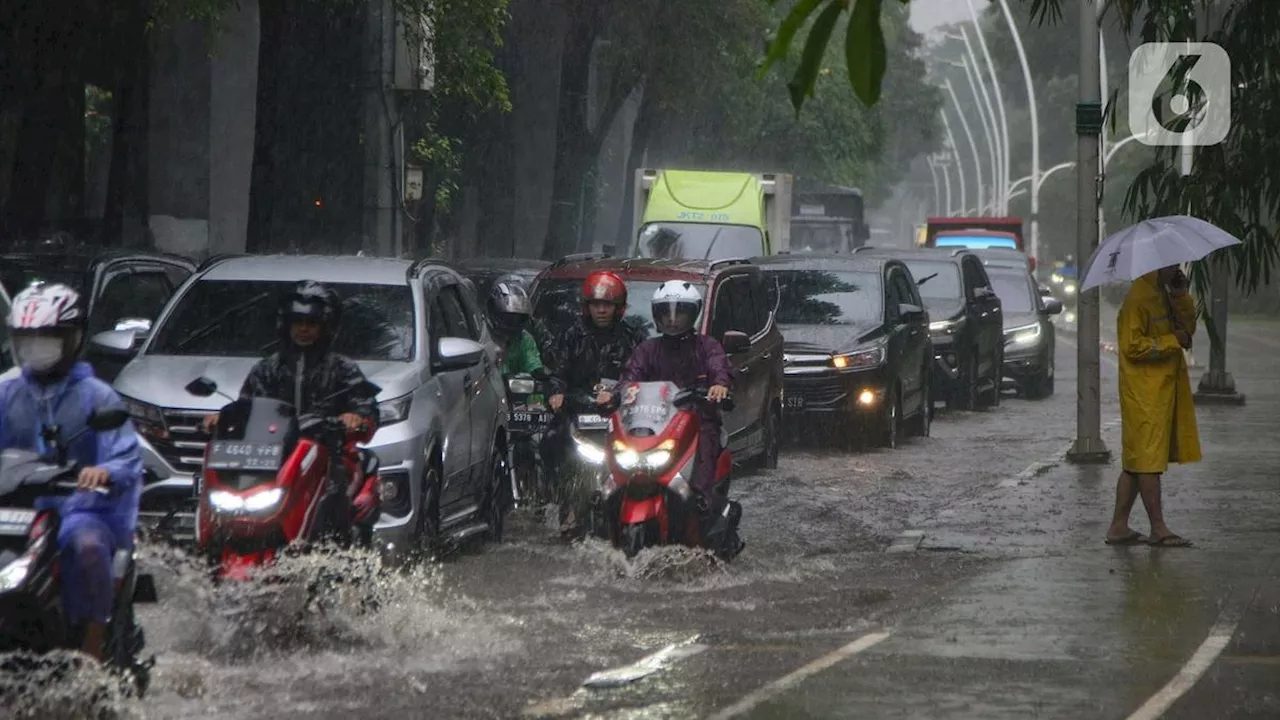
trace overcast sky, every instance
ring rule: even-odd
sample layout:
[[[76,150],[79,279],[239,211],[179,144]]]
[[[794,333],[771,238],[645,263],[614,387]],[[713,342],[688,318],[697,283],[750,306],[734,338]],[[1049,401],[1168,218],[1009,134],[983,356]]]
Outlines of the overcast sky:
[[[910,4],[910,15],[911,25],[917,32],[925,33],[937,26],[955,22],[969,17],[968,5],[966,0],[913,0]],[[986,4],[986,0],[975,0],[975,8],[981,11]]]

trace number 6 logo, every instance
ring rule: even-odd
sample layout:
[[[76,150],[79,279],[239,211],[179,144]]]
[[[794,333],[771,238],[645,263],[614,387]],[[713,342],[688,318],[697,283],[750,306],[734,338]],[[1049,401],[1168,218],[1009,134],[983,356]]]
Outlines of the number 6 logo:
[[[1232,124],[1232,83],[1230,58],[1221,46],[1211,43],[1146,43],[1135,49],[1129,58],[1128,126],[1141,143],[1151,146],[1206,146],[1219,144],[1226,139]]]

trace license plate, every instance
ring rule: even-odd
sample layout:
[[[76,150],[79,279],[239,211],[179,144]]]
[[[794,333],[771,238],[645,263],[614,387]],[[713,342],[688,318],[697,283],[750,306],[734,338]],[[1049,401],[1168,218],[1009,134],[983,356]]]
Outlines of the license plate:
[[[580,428],[585,429],[598,429],[608,426],[608,419],[598,414],[580,414],[577,418],[577,423]]]
[[[551,413],[529,412],[516,411],[511,413],[509,419],[511,424],[521,425],[548,424],[551,419]]]
[[[207,467],[212,469],[275,470],[279,468],[282,462],[283,446],[279,444],[270,444],[219,440],[210,444]]]
[[[804,396],[800,395],[787,395],[784,400],[786,409],[803,409],[806,404],[806,400]]]
[[[0,510],[0,535],[18,535],[23,536],[27,535],[37,515],[36,510],[7,508]]]

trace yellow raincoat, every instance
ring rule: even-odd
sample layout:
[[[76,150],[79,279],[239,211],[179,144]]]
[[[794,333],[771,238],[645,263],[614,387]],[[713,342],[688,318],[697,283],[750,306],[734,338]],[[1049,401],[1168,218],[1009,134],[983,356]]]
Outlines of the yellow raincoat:
[[[1168,299],[1158,283],[1156,271],[1135,280],[1117,316],[1119,363],[1119,389],[1122,424],[1122,469],[1132,473],[1154,474],[1164,472],[1170,462],[1191,463],[1202,459],[1192,395],[1185,355],[1176,338],[1170,315],[1172,310],[1179,327],[1194,335],[1196,322],[1195,303],[1190,294]]]

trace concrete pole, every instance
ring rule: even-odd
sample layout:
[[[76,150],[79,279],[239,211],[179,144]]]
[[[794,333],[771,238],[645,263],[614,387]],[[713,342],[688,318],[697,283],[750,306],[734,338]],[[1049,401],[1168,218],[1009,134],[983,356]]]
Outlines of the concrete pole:
[[[1079,99],[1076,110],[1077,154],[1077,256],[1082,262],[1091,257],[1098,244],[1100,137],[1103,126],[1099,69],[1098,26],[1095,0],[1080,0],[1079,32],[1080,46]],[[1073,463],[1108,463],[1111,455],[1101,437],[1100,386],[1099,290],[1095,288],[1078,295],[1078,331],[1077,437],[1066,457]],[[1087,268],[1080,267],[1081,281]]]
[[[934,214],[942,215],[941,198],[941,189],[938,177],[938,172],[935,157],[931,155],[927,157],[927,162],[930,169],[933,189],[934,193]]]
[[[395,38],[396,34],[394,0],[374,0],[368,3],[366,33],[366,81],[364,111],[365,161],[363,179],[364,207],[362,251],[380,256],[397,256],[401,254],[401,240],[398,228],[400,201],[395,195],[399,183],[391,173],[399,171],[395,158],[392,129],[396,122],[395,94],[393,90]]]
[[[944,160],[939,165],[944,182],[945,194],[945,210],[940,214],[944,216],[951,216],[953,204],[951,180],[949,170],[950,164]]]
[[[1020,34],[1007,0],[1000,0],[1001,7],[1015,45],[1023,71],[1030,111],[1032,150],[1032,171],[1030,207],[1031,219],[1030,255],[1037,258],[1040,256],[1038,214],[1041,183],[1040,170],[1040,144],[1037,101],[1035,91],[1035,85]],[[1092,62],[1093,66],[1091,82],[1096,84],[1097,78],[1096,66],[1097,62],[1097,50],[1094,46]],[[1084,0],[1092,11],[1093,1]],[[1096,45],[1096,38],[1089,45]],[[1096,28],[1096,21],[1092,26]]]
[[[977,188],[976,193],[977,201],[977,207],[981,208],[984,204],[984,192],[981,157],[977,145],[957,96],[949,78],[944,80],[945,87],[949,94],[961,123],[962,129],[965,135],[973,156]]]
[[[1100,175],[1100,184],[1098,192],[1100,207],[1098,217],[1098,237],[1100,242],[1106,239],[1107,235],[1105,209],[1106,160],[1109,155],[1106,125],[1100,134],[1099,153],[1103,160]],[[1101,17],[1103,6],[1099,2],[1098,9],[1098,18],[1099,72],[1100,94],[1103,103],[1108,102],[1110,97],[1109,93],[1108,68],[1105,41],[1101,27]]]
[[[959,190],[959,199],[960,207],[963,208],[967,205],[966,200],[966,187],[962,163],[959,156],[958,149],[945,109],[940,109],[942,116],[944,127],[948,141],[948,150],[949,158],[953,160],[957,171]]]
[[[1005,103],[993,61],[991,57],[977,11],[973,0],[966,0],[973,25],[990,75],[992,88],[995,96],[995,105],[998,109],[1002,139],[1002,167],[1000,177],[997,184],[1001,189],[1001,204],[1002,212],[1007,216],[1008,210],[1010,171],[1010,140]]]
[[[1201,377],[1194,399],[1197,404],[1234,405],[1245,405],[1245,395],[1236,391],[1234,380],[1227,368],[1225,346],[1227,335],[1229,290],[1233,280],[1228,257],[1210,257],[1210,313],[1219,342],[1215,344],[1211,342],[1209,369]],[[1182,173],[1184,177],[1191,175],[1194,149],[1190,142],[1195,133],[1185,133],[1182,154],[1183,162]],[[1188,351],[1187,358],[1189,367],[1194,359]]]

